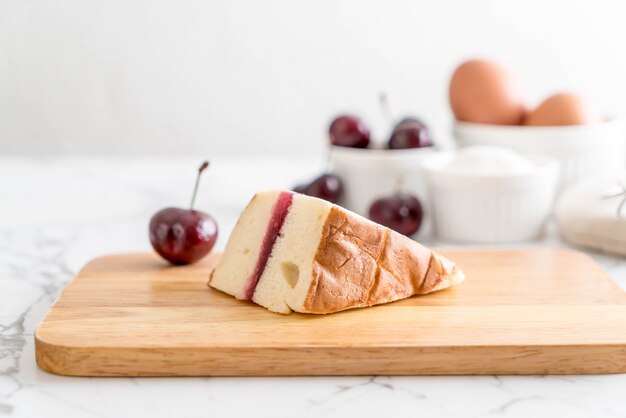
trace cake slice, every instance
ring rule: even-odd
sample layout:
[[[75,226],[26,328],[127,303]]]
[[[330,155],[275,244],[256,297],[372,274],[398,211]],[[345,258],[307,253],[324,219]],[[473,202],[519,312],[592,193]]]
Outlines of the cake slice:
[[[463,273],[450,261],[407,237],[324,200],[286,191],[266,191],[255,195],[238,220],[216,269],[211,272],[209,286],[241,299],[254,302],[272,311],[287,314],[293,311],[305,313],[322,314],[385,303],[446,288],[465,279]]]

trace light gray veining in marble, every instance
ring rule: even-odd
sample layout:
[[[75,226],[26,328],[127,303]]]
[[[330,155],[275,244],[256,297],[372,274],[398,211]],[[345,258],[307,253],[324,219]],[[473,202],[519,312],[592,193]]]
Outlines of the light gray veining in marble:
[[[584,376],[354,377],[236,378],[70,378],[51,375],[37,369],[34,359],[33,334],[35,327],[62,289],[86,261],[104,253],[149,250],[146,229],[149,216],[164,205],[185,205],[188,200],[197,161],[190,159],[40,159],[1,158],[0,163],[0,360],[0,416],[19,417],[225,416],[346,416],[380,416],[509,417],[548,416],[587,417],[626,417],[626,375]],[[239,211],[255,190],[267,187],[290,187],[293,182],[314,174],[318,166],[314,161],[256,160],[242,161],[215,161],[203,182],[197,206],[214,214],[220,223],[221,235],[217,246],[222,247]],[[607,255],[591,254],[622,287],[626,289],[626,259]],[[541,246],[564,246],[552,231],[546,239],[531,244]]]

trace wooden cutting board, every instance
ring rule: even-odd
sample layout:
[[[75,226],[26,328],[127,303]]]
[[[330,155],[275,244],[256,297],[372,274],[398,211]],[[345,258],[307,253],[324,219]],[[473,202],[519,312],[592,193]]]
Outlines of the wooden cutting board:
[[[218,259],[218,254],[193,266],[171,267],[150,254],[113,255],[97,259],[88,264],[62,294],[36,331],[36,357],[40,368],[56,374],[91,376],[301,375],[454,374],[566,374],[626,372],[626,294],[586,255],[572,251],[545,249],[489,250],[457,250],[440,251],[464,269],[468,279],[456,288],[380,306],[322,316],[295,314],[283,316],[247,302],[238,301],[206,286],[209,271]]]

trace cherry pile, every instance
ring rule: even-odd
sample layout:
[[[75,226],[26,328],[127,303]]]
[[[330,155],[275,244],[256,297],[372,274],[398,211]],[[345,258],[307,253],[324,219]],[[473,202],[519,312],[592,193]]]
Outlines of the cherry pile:
[[[408,236],[415,234],[420,228],[423,218],[422,205],[415,196],[396,190],[393,194],[376,199],[372,204],[369,210],[369,218],[374,221]],[[345,114],[337,117],[330,124],[328,131],[329,141],[332,146],[365,149],[369,148],[372,142],[369,128],[358,116]],[[431,147],[433,144],[429,129],[420,119],[413,117],[406,117],[396,123],[384,147],[389,150],[398,150]],[[341,179],[327,171],[309,183],[296,186],[293,191],[307,195],[324,199],[338,205],[341,201],[343,187]],[[381,103],[385,108],[384,98],[381,98]]]
[[[329,136],[331,144],[337,146],[355,148],[368,148],[370,144],[370,131],[362,120],[356,116],[352,115],[341,115],[333,120],[329,128]],[[433,145],[428,127],[418,118],[408,117],[403,119],[395,125],[386,145],[387,149],[407,149],[429,147]]]

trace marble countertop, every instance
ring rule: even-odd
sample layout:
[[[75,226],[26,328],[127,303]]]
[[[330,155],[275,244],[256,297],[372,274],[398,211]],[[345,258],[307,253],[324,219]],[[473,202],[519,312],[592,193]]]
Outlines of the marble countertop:
[[[589,416],[626,417],[626,375],[570,376],[374,377],[214,378],[71,378],[52,375],[39,370],[35,364],[33,338],[35,327],[63,288],[89,258],[108,253],[150,250],[147,234],[147,223],[152,213],[167,205],[185,206],[189,200],[198,159],[181,158],[175,159],[60,158],[34,159],[1,157],[0,162],[0,367],[0,416],[24,417],[221,416],[274,416],[398,416],[402,413],[430,417],[492,417],[565,416],[569,418]],[[292,186],[293,180],[305,180],[320,168],[314,160],[259,159],[240,160],[216,159],[203,181],[197,207],[214,215],[220,224],[221,234],[217,246],[222,249],[238,214],[254,191],[264,188]],[[593,257],[622,287],[626,289],[626,259],[591,253]],[[566,245],[551,231],[547,237],[529,245],[558,247]]]

